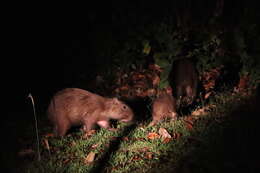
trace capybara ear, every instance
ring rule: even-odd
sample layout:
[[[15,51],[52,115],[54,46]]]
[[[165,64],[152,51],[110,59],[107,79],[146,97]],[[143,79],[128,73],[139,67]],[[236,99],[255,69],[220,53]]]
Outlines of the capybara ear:
[[[112,101],[113,104],[119,104],[119,102],[118,98],[113,98]]]

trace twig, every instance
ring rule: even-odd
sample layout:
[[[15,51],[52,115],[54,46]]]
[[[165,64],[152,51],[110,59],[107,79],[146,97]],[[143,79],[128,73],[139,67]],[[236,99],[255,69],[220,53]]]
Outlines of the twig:
[[[40,146],[39,141],[38,130],[37,121],[35,107],[34,100],[31,94],[31,92],[28,96],[31,100],[33,108],[34,115],[35,121],[36,132],[37,142],[37,146],[38,160],[39,162],[41,160],[40,151]]]

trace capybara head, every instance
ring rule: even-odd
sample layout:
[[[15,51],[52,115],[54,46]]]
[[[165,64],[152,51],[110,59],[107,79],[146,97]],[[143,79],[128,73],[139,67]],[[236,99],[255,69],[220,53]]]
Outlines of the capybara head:
[[[165,91],[161,91],[163,92],[160,92],[158,97],[153,101],[152,109],[152,113],[153,121],[148,125],[151,126],[152,126],[156,124],[166,118],[171,118],[169,119],[175,120],[177,117],[178,116],[176,112],[176,101],[174,97],[170,94]]]
[[[115,119],[120,121],[121,122],[131,122],[133,120],[134,114],[131,108],[121,101],[116,98],[112,98],[106,103],[107,109],[107,114],[111,119]]]

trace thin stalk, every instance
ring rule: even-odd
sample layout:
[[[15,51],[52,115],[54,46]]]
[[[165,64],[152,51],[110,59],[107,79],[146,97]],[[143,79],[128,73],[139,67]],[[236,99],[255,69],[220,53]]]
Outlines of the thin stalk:
[[[38,133],[38,129],[37,120],[35,108],[34,100],[31,94],[31,92],[28,96],[31,100],[33,108],[34,115],[35,121],[36,134],[37,140],[37,146],[38,160],[39,162],[41,160],[40,151],[39,137]]]

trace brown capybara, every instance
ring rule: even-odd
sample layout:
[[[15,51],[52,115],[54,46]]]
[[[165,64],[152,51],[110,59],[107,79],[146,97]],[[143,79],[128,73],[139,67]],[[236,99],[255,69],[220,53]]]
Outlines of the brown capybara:
[[[152,116],[153,120],[152,121],[149,125],[150,126],[152,126],[156,124],[164,119],[169,118],[174,120],[177,119],[178,113],[177,115],[176,108],[176,101],[174,97],[170,94],[165,91],[163,92],[161,92],[158,97],[154,99],[152,106]]]
[[[66,88],[56,93],[52,99],[50,103],[47,111],[49,119],[53,123],[54,127],[54,132],[56,136],[64,136],[67,132],[72,126],[83,125],[83,131],[87,132],[92,129],[93,129],[96,124],[101,127],[109,129],[110,125],[109,120],[112,119],[118,120],[122,122],[130,122],[133,118],[134,115],[132,109],[122,102],[115,98],[106,98],[79,88]]]
[[[173,89],[173,96],[176,98],[177,102],[177,106],[178,108],[182,105],[186,106],[192,104],[195,98],[197,93],[198,81],[198,75],[194,62],[191,60],[186,58],[184,59],[180,59],[173,62],[172,69],[169,76],[169,80],[170,84]]]

